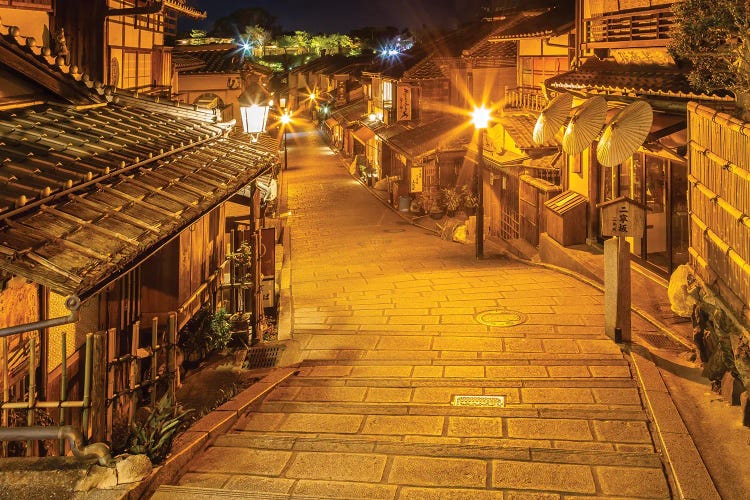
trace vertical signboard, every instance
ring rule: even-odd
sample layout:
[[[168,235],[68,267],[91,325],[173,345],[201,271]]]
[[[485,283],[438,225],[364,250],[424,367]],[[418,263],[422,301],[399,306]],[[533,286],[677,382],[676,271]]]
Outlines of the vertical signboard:
[[[417,167],[411,167],[410,184],[410,192],[423,192],[423,169],[422,165]]]
[[[397,121],[408,121],[412,119],[411,100],[412,102],[412,91],[411,87],[399,84],[397,94]]]

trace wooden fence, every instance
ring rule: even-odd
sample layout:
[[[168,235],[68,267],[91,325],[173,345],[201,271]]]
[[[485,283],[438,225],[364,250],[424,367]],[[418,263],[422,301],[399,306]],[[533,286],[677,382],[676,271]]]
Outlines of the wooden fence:
[[[688,107],[689,123],[689,198],[691,218],[690,248],[691,264],[705,282],[714,283],[714,277],[718,278],[718,285],[724,288],[722,295],[729,295],[737,312],[750,319],[747,306],[750,301],[750,124],[742,121],[703,105],[690,103]]]
[[[39,338],[36,334],[26,335],[26,342],[16,343],[9,337],[0,338],[0,383],[2,387],[2,400],[0,404],[0,415],[2,426],[72,425],[81,429],[88,441],[108,441],[116,447],[123,447],[139,407],[153,406],[157,398],[168,392],[174,402],[177,378],[176,348],[177,336],[176,313],[169,313],[167,323],[160,325],[157,317],[152,320],[149,330],[143,331],[137,321],[126,331],[111,330],[87,334],[85,343],[74,353],[67,353],[66,333],[62,333],[61,368],[58,377],[50,383],[51,389],[43,400],[38,398],[38,372],[48,368],[39,363]],[[26,443],[21,452],[27,456],[48,455],[64,455],[67,451],[65,441],[60,441],[55,448],[44,448],[33,442]],[[0,457],[19,454],[19,447],[12,447],[4,441],[0,450]],[[19,364],[10,362],[18,351],[24,356]],[[20,366],[26,371],[25,376],[15,376]]]

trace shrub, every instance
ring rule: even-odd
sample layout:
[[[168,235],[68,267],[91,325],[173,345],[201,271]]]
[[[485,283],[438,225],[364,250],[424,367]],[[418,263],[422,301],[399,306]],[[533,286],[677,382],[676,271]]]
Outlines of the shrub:
[[[184,419],[192,410],[185,410],[178,404],[174,404],[168,392],[161,398],[153,409],[148,409],[149,414],[143,423],[132,425],[128,451],[133,454],[146,454],[153,464],[161,463],[165,459],[171,448],[174,437]]]

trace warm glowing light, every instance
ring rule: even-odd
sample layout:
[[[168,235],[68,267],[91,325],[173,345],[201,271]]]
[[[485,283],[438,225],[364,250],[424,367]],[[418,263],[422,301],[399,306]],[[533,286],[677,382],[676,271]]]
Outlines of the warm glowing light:
[[[374,113],[370,113],[369,118],[370,121],[375,121],[377,119],[377,115]]]
[[[264,106],[259,106],[254,104],[250,106],[240,106],[241,116],[244,129],[246,133],[259,133],[265,131],[266,122],[268,114],[268,107]]]
[[[285,108],[286,106],[286,98],[280,98],[280,106],[281,108]]]
[[[478,129],[483,129],[487,128],[490,118],[490,109],[485,108],[483,104],[480,108],[475,108],[472,114],[472,119],[474,126]]]
[[[309,96],[310,100],[315,100],[316,98],[316,94],[311,92]]]
[[[285,114],[282,114],[280,119],[281,123],[285,125],[290,123],[291,121],[291,116],[287,113],[283,113]]]
[[[274,100],[272,99],[270,100],[269,100],[268,104],[269,106],[273,106],[274,104]]]

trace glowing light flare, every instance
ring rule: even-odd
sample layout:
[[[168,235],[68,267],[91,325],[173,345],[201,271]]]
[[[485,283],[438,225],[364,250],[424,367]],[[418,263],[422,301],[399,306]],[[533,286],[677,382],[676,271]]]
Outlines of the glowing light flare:
[[[265,131],[268,114],[268,106],[259,106],[254,104],[250,106],[240,106],[241,115],[244,131],[247,133],[259,133]]]
[[[370,113],[369,116],[369,120],[372,122],[376,121],[377,117],[378,116],[374,113]]]
[[[472,121],[476,129],[486,129],[489,123],[491,115],[491,110],[483,105],[475,109],[472,113]]]
[[[289,113],[285,113],[281,115],[280,120],[281,124],[286,125],[290,123],[292,119],[290,114]]]

